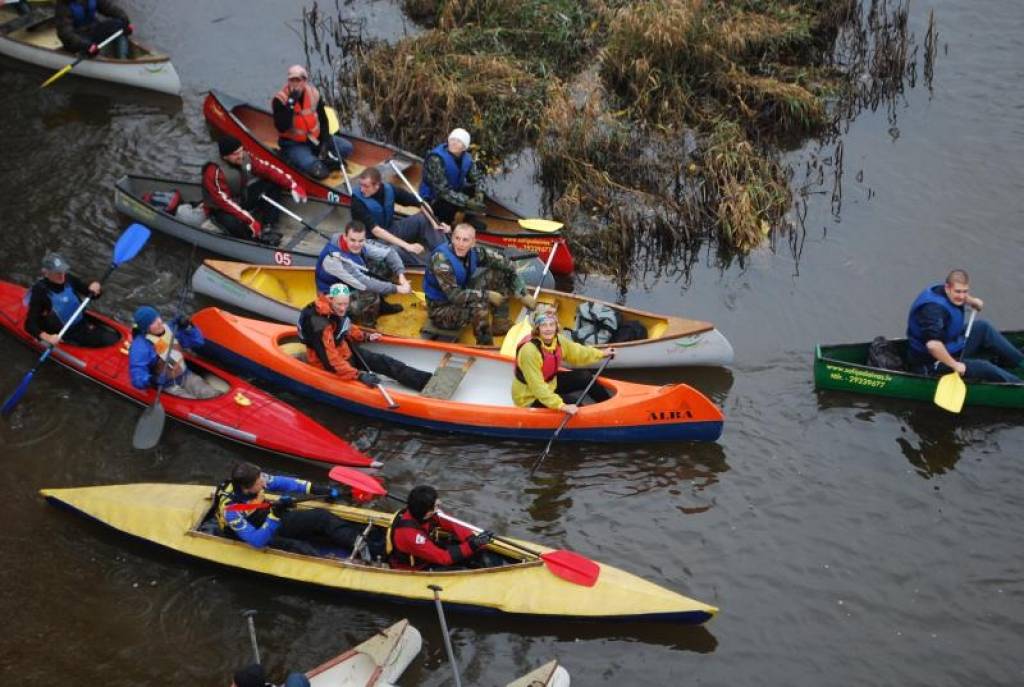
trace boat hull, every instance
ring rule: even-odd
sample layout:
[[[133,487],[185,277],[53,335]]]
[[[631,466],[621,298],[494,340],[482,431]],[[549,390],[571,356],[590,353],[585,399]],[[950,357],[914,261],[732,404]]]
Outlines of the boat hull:
[[[188,181],[126,174],[116,182],[114,202],[117,210],[126,216],[172,237],[239,261],[261,265],[314,267],[327,238],[303,228],[301,224],[284,215],[280,217],[277,227],[283,235],[280,245],[273,247],[228,235],[208,220],[201,223],[186,221],[146,202],[143,194],[156,191],[165,192],[180,191],[184,203],[196,205],[202,200],[201,184]],[[288,199],[281,202],[300,216],[326,236],[341,232],[351,218],[348,207],[313,199],[303,204],[295,204]],[[524,283],[554,285],[553,276],[543,274],[543,265],[533,256],[512,261]],[[413,267],[425,265],[421,258],[405,251],[399,251],[404,263]]]
[[[194,273],[192,283],[196,291],[243,309],[280,322],[296,323],[300,309],[316,297],[313,269],[262,267],[207,259]],[[670,316],[664,316],[608,303],[625,319],[641,321],[648,330],[651,338],[597,346],[602,349],[615,347],[616,353],[608,368],[657,368],[683,366],[717,366],[730,364],[733,359],[733,349],[727,339],[710,323]],[[419,331],[428,321],[425,304],[415,294],[403,295],[388,295],[388,302],[402,304],[402,313],[379,318],[377,328],[381,333],[406,338],[418,338]],[[557,304],[560,325],[565,328],[572,327],[577,306],[583,301],[605,302],[551,290],[542,290],[539,301]],[[504,337],[496,337],[496,346],[477,346],[468,326],[459,338],[459,344],[481,350],[499,350]],[[407,275],[414,290],[422,291],[422,272],[409,271]],[[514,302],[511,318],[516,319],[522,315],[520,303]]]
[[[815,387],[819,389],[850,392],[927,402],[933,401],[939,378],[871,367],[866,364],[869,343],[856,343],[837,345],[820,345],[816,347],[814,370]],[[966,381],[967,390],[965,406],[979,406],[1013,408],[1024,408],[1024,384],[1010,384]],[[1024,347],[1024,331],[1002,332],[1016,347]],[[903,351],[906,345],[905,340],[892,341]]]
[[[211,307],[194,314],[193,321],[202,328],[206,341],[202,353],[271,384],[337,407],[369,416],[435,430],[522,439],[548,440],[563,418],[563,413],[545,408],[518,408],[511,404],[510,391],[514,362],[493,352],[469,349],[452,344],[387,337],[365,347],[392,356],[420,370],[435,370],[445,353],[474,357],[466,377],[450,399],[426,398],[385,378],[381,379],[399,406],[390,410],[379,392],[354,380],[346,381],[329,372],[314,367],[286,352],[290,347],[305,348],[298,344],[294,327],[248,319]],[[656,441],[714,441],[720,436],[724,419],[720,410],[700,392],[684,384],[656,387],[602,378],[599,382],[614,395],[609,401],[583,406],[558,437],[567,441],[629,442]]]
[[[181,93],[180,79],[170,59],[166,55],[150,54],[139,59],[125,61],[101,56],[81,62],[70,72],[71,76],[115,83],[177,96]],[[76,56],[61,49],[52,20],[45,26],[31,32],[15,31],[8,34],[0,34],[0,54],[19,61],[53,71],[60,69],[74,61]],[[13,9],[0,7],[0,24],[9,21],[17,16]]]
[[[187,353],[190,367],[208,372],[227,384],[228,390],[216,398],[203,400],[185,399],[167,394],[161,395],[161,403],[167,415],[188,425],[237,442],[288,456],[325,463],[371,468],[376,462],[297,410],[234,376],[205,362],[201,363]],[[97,313],[90,313],[96,320],[116,330],[121,336],[119,343],[103,348],[85,348],[62,343],[49,357],[57,363],[141,405],[152,404],[156,390],[138,390],[130,383],[127,349],[131,339],[131,332],[126,326]],[[42,344],[23,329],[26,311],[24,287],[0,281],[0,326],[35,351],[42,352]]]
[[[559,665],[557,660],[553,660],[510,683],[505,687],[569,687],[571,683],[568,671],[563,667]]]
[[[272,147],[277,137],[270,112],[256,107],[218,91],[210,91],[204,102],[203,111],[208,123],[219,133],[233,136],[241,141],[251,155],[285,167],[299,179],[310,196],[350,206],[351,199],[339,173],[321,182],[294,169]],[[478,232],[478,239],[484,242],[537,253],[542,261],[546,261],[553,246],[559,246],[550,268],[554,274],[567,275],[574,271],[574,260],[565,239],[558,233],[544,233],[525,230],[518,226],[520,215],[492,198],[487,198],[487,232]],[[349,174],[354,178],[357,169],[377,165],[386,180],[404,188],[404,183],[398,178],[391,179],[392,169],[386,164],[390,159],[408,166],[403,173],[413,186],[418,188],[422,171],[422,158],[393,146],[349,133],[342,134],[356,146],[349,160],[354,170]]]
[[[306,673],[312,687],[392,687],[421,649],[422,637],[418,630],[405,619],[383,630],[356,646]]]
[[[598,562],[598,578],[592,587],[574,584],[552,574],[541,560],[533,557],[502,567],[476,570],[412,571],[375,567],[347,559],[307,556],[271,549],[256,550],[242,542],[196,531],[212,505],[213,486],[162,484],[128,484],[64,489],[45,489],[40,492],[51,503],[72,509],[124,533],[192,557],[269,576],[403,603],[432,604],[434,595],[427,585],[435,584],[443,588],[446,606],[453,610],[549,619],[699,624],[707,621],[719,610],[611,566]],[[323,508],[351,521],[386,527],[394,514],[343,506],[309,502],[299,507]],[[510,539],[539,553],[552,551],[545,547]]]

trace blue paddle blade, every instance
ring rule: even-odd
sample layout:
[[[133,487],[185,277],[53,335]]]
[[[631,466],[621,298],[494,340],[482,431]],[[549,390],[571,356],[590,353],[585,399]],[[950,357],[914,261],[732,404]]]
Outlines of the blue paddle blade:
[[[112,263],[115,267],[134,258],[145,245],[150,237],[151,233],[147,227],[139,223],[133,223],[122,233],[114,247]]]
[[[0,409],[0,413],[5,417],[9,416],[25,393],[35,372],[35,368],[29,371],[15,390],[8,398]]]

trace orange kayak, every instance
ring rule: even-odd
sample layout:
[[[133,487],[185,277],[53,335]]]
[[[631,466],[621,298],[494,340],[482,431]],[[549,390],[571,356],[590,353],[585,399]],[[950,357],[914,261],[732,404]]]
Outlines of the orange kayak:
[[[298,340],[296,327],[244,318],[212,307],[197,312],[192,320],[201,328],[207,341],[202,353],[263,381],[353,412],[430,429],[509,438],[548,440],[563,418],[563,413],[545,408],[518,408],[512,403],[510,391],[515,362],[494,352],[439,342],[382,337],[378,342],[361,346],[396,358],[420,370],[435,371],[440,394],[428,397],[384,377],[382,381],[399,407],[390,409],[379,391],[354,380],[348,382],[305,362],[305,346]],[[610,442],[631,441],[713,441],[719,439],[724,419],[722,412],[704,395],[686,384],[655,386],[624,382],[601,377],[598,382],[613,395],[609,400],[581,407],[559,436],[563,440]]]

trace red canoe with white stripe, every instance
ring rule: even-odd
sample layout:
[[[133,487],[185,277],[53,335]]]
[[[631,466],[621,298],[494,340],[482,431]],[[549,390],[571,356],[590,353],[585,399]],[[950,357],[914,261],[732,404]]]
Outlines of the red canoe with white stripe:
[[[186,424],[236,442],[292,457],[333,464],[360,467],[375,467],[379,464],[298,410],[223,370],[186,354],[191,369],[219,379],[219,386],[228,388],[219,396],[206,400],[185,399],[166,394],[161,394],[161,402],[168,416]],[[141,391],[130,383],[128,356],[131,333],[127,326],[96,312],[89,312],[94,320],[118,332],[122,336],[118,342],[108,347],[88,348],[63,343],[51,354],[51,359],[68,369],[92,380],[141,405],[150,405],[156,393],[153,389]],[[33,350],[42,351],[42,344],[23,329],[27,307],[25,303],[26,288],[0,280],[0,325]]]

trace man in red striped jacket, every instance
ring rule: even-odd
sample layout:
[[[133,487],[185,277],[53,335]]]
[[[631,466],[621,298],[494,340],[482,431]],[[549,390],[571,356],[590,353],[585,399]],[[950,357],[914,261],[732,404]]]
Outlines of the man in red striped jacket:
[[[203,202],[207,212],[218,225],[234,236],[276,246],[283,236],[273,228],[280,211],[260,198],[264,194],[280,203],[281,191],[288,191],[296,203],[305,202],[307,198],[305,191],[284,169],[270,162],[249,156],[236,137],[227,136],[219,140],[218,147],[222,159],[227,165],[212,160],[204,165],[202,175]]]

